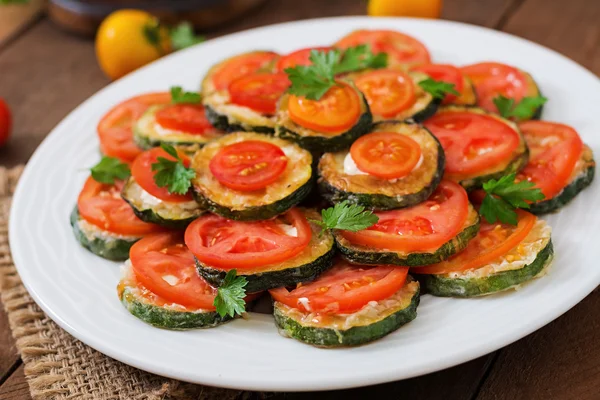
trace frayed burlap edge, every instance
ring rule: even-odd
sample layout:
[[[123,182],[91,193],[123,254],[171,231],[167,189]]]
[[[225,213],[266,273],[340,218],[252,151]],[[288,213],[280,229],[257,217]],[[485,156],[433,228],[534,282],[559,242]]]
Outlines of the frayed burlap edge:
[[[250,397],[250,393],[189,384],[161,377],[135,369],[112,359],[96,351],[77,340],[64,331],[45,315],[28,294],[23,285],[12,262],[8,241],[8,217],[12,193],[24,167],[20,166],[12,169],[0,168],[0,297],[8,316],[10,327],[25,366],[24,371],[28,381],[31,394],[34,399],[88,399],[124,400],[193,399],[201,400],[208,399],[237,399]]]

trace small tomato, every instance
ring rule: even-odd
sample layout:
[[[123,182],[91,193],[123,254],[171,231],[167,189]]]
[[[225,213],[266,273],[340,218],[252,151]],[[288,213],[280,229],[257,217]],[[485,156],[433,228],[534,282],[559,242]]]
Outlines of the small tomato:
[[[7,104],[1,97],[0,99],[0,147],[4,145],[7,141],[10,135],[12,122],[11,118],[11,114]]]
[[[402,16],[428,18],[439,18],[441,14],[442,4],[442,0],[369,0],[368,7],[368,14],[372,16]]]

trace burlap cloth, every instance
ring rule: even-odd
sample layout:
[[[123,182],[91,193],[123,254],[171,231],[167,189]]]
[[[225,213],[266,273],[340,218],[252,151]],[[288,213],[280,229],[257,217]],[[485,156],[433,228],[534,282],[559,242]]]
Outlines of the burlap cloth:
[[[22,166],[9,169],[0,166],[0,297],[8,316],[10,327],[25,366],[24,371],[28,381],[31,394],[34,399],[121,399],[125,400],[138,399],[142,400],[167,399],[237,399],[251,397],[250,393],[189,384],[161,377],[135,369],[110,358],[96,351],[74,338],[64,331],[45,315],[28,294],[21,281],[13,264],[8,243],[8,217],[12,194],[23,168]]]

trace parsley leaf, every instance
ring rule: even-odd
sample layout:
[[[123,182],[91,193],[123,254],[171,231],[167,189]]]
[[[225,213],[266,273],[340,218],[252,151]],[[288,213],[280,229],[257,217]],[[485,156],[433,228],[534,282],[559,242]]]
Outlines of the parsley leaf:
[[[312,100],[318,100],[332,87],[336,85],[335,76],[339,74],[355,71],[368,68],[381,68],[387,66],[387,54],[381,53],[374,55],[367,44],[349,48],[342,52],[336,49],[325,52],[323,51],[312,50],[309,58],[311,65],[305,66],[301,65],[283,70],[288,76],[291,83],[288,92],[295,95],[302,96]]]
[[[480,214],[490,223],[494,223],[499,220],[500,222],[517,225],[517,215],[515,211],[518,208],[530,208],[529,202],[543,200],[545,197],[539,188],[536,188],[534,183],[527,181],[515,182],[516,174],[515,173],[504,176],[497,180],[492,179],[482,185],[486,194],[480,208]]]
[[[323,230],[321,234],[328,229],[338,229],[351,231],[355,232],[369,227],[376,223],[379,219],[376,215],[362,206],[354,204],[349,204],[347,200],[336,204],[332,207],[322,210],[322,221],[318,220],[310,220],[313,222],[321,226]]]
[[[506,119],[512,118],[518,120],[524,120],[531,119],[539,107],[543,105],[547,102],[547,98],[542,96],[530,97],[524,97],[520,102],[515,104],[515,100],[512,98],[508,98],[502,95],[498,95],[493,101],[497,108],[500,115]]]
[[[128,165],[116,158],[104,156],[98,164],[91,168],[91,177],[98,182],[106,184],[114,184],[116,180],[124,180],[130,176],[130,170]]]
[[[188,22],[181,22],[181,23],[171,28],[170,32],[171,44],[174,50],[178,50],[189,47],[202,42],[205,40],[204,37],[195,35],[192,24]]]
[[[201,97],[199,93],[193,92],[186,92],[181,88],[183,87],[175,86],[170,89],[171,98],[171,102],[174,104],[188,103],[189,104],[196,104],[201,102]]]
[[[173,146],[163,143],[162,143],[160,147],[177,160],[172,160],[162,157],[158,157],[156,162],[151,165],[152,171],[155,171],[154,180],[159,187],[167,187],[169,193],[186,194],[191,186],[191,179],[195,178],[196,174],[195,170],[186,167]]]
[[[456,96],[460,96],[460,94],[455,88],[454,84],[442,81],[437,81],[431,78],[428,78],[419,82],[419,86],[424,90],[432,95],[435,99],[442,99],[448,94],[452,94]]]
[[[245,312],[245,303],[244,299],[246,295],[245,287],[248,283],[246,278],[241,276],[237,276],[237,271],[234,269],[228,271],[222,283],[218,289],[213,304],[221,317],[228,315],[234,317],[236,313],[240,315]]]

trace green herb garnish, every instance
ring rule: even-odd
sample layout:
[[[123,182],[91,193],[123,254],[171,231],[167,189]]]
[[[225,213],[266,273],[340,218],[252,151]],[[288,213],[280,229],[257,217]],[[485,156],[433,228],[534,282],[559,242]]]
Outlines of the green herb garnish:
[[[201,97],[199,93],[195,92],[187,92],[182,89],[182,87],[176,86],[170,88],[171,100],[172,104],[197,104],[201,102]]]
[[[545,197],[539,188],[536,188],[534,182],[525,181],[515,182],[516,174],[505,175],[497,180],[492,179],[482,185],[486,194],[480,208],[479,212],[488,222],[492,224],[499,220],[500,222],[515,225],[518,223],[516,211],[517,208],[530,209],[529,202],[543,200]]]
[[[496,97],[493,101],[497,108],[500,115],[505,118],[509,119],[512,118],[516,120],[527,120],[532,118],[539,107],[543,105],[547,102],[547,98],[542,96],[528,97],[524,97],[520,102],[515,104],[515,100],[512,98],[508,98],[501,95]]]
[[[387,64],[387,54],[383,53],[373,54],[368,45],[359,45],[361,46],[352,47],[342,51],[336,49],[325,52],[323,51],[312,50],[309,59],[312,64],[307,66],[300,65],[292,68],[284,69],[291,83],[288,92],[295,95],[302,96],[312,100],[318,100],[332,87],[336,85],[335,76],[338,74],[350,72],[368,68],[384,68]]]
[[[103,156],[100,162],[90,169],[92,178],[98,182],[105,184],[114,184],[116,180],[123,180],[129,177],[131,173],[128,165],[116,158]]]
[[[205,40],[204,37],[195,35],[192,24],[188,22],[182,22],[176,26],[171,28],[170,33],[171,43],[173,50],[178,50],[189,47],[202,42]]]
[[[186,194],[191,186],[191,179],[195,178],[196,174],[195,170],[186,167],[174,147],[168,144],[162,143],[161,148],[176,159],[174,160],[167,159],[163,157],[158,157],[156,162],[151,165],[152,171],[155,171],[154,180],[159,187],[167,187],[169,193]]]
[[[419,82],[419,86],[425,91],[431,94],[434,98],[438,99],[442,99],[448,94],[452,94],[456,96],[460,96],[460,94],[455,88],[454,84],[442,81],[437,81],[431,78],[428,78],[424,80]]]
[[[332,229],[348,230],[354,232],[365,229],[375,224],[379,219],[376,215],[362,206],[354,204],[349,204],[347,200],[346,200],[336,204],[332,207],[325,209],[321,211],[322,220],[310,220],[322,227],[321,236],[325,230]]]
[[[213,304],[221,317],[228,315],[234,317],[236,313],[240,315],[245,312],[245,303],[244,299],[246,295],[245,287],[248,283],[246,278],[241,276],[237,276],[237,271],[234,269],[228,271],[222,283],[218,289]]]

